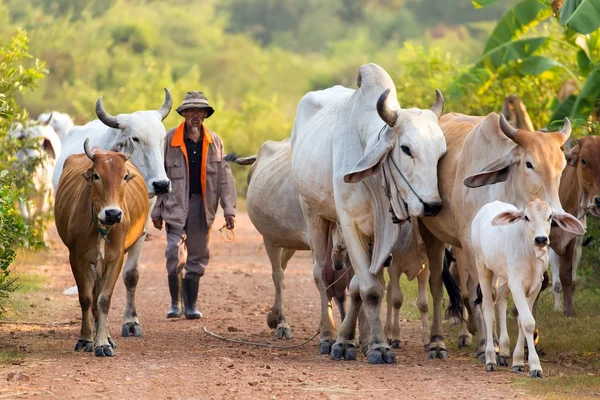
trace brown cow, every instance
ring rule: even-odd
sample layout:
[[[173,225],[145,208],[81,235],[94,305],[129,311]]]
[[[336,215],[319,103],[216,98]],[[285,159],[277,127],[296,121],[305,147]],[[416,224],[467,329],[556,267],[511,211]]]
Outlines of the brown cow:
[[[561,203],[565,211],[577,217],[586,226],[586,213],[588,209],[594,217],[600,217],[600,136],[587,136],[580,139],[575,147],[565,152],[567,164],[562,176],[559,191]],[[563,291],[564,311],[564,316],[574,316],[573,290],[572,286],[581,254],[582,236],[570,239],[563,253],[550,252],[550,261],[552,268],[553,285],[555,294],[555,310],[560,311],[562,307],[560,303],[560,292]]]
[[[130,138],[123,153],[105,151],[95,147],[89,150],[89,138],[84,145],[85,154],[73,154],[66,160],[57,190],[55,205],[55,222],[62,241],[69,248],[71,268],[78,288],[82,317],[80,336],[74,350],[95,351],[96,356],[114,356],[115,343],[108,332],[107,317],[114,287],[122,268],[125,254],[143,234],[148,215],[148,198],[146,185],[141,173],[128,161],[134,144]],[[95,338],[93,333],[92,314],[95,321],[96,329]]]

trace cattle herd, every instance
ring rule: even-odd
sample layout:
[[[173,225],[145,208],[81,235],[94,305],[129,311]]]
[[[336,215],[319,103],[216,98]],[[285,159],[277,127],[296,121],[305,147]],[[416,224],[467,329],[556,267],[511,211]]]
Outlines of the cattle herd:
[[[475,332],[478,336],[476,354],[490,372],[508,364],[507,299],[511,292],[518,312],[519,333],[512,359],[513,371],[524,371],[526,343],[530,376],[542,377],[542,368],[534,343],[536,301],[550,262],[557,309],[574,316],[572,286],[580,256],[587,211],[600,217],[600,140],[589,135],[578,141],[570,140],[571,126],[568,118],[559,132],[535,131],[524,107],[515,96],[509,96],[500,114],[470,116],[453,112],[443,114],[444,98],[438,90],[431,109],[401,108],[391,76],[377,64],[367,64],[359,67],[356,90],[339,86],[307,93],[299,102],[290,139],[264,142],[256,156],[241,158],[231,154],[225,160],[251,166],[248,175],[247,208],[250,219],[262,236],[272,269],[276,298],[266,321],[279,339],[293,336],[284,311],[283,283],[286,266],[297,250],[312,250],[314,280],[321,296],[320,351],[336,360],[354,360],[359,347],[371,364],[396,363],[393,349],[400,346],[401,274],[418,281],[418,307],[421,314],[422,340],[430,358],[448,358],[448,351],[444,342],[442,301],[444,285],[450,297],[449,313],[460,322],[459,345],[470,346]],[[165,129],[161,121],[169,114],[173,102],[167,89],[164,102],[159,109],[112,116],[103,108],[101,98],[96,103],[97,120],[76,127],[66,115],[55,112],[39,116],[39,125],[12,128],[14,136],[39,138],[47,157],[34,178],[47,199],[54,199],[55,220],[60,237],[69,249],[69,259],[78,289],[83,322],[75,350],[94,351],[97,356],[113,356],[115,344],[108,330],[107,319],[113,289],[128,252],[123,278],[128,294],[121,335],[142,335],[135,305],[138,265],[151,208],[159,196],[171,190],[164,168]],[[336,331],[329,302],[337,301],[343,322]],[[433,299],[432,325],[429,329],[427,282]],[[380,318],[381,302],[386,297],[387,317],[384,325]],[[501,334],[496,341],[495,310]],[[386,289],[383,275],[386,267],[390,278]],[[450,249],[456,262],[449,264]],[[33,156],[24,149],[20,157]],[[560,302],[560,291],[564,293],[564,307]],[[346,289],[350,298],[345,308]],[[359,318],[359,337],[355,338]]]

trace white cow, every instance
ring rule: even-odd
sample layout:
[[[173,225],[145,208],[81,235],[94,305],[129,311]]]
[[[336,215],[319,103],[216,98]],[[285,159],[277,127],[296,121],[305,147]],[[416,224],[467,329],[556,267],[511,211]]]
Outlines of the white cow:
[[[483,298],[483,311],[487,335],[485,353],[486,371],[496,371],[497,360],[493,334],[494,314],[493,286],[492,279],[497,278],[496,306],[499,314],[500,336],[500,350],[498,359],[501,365],[508,366],[509,350],[509,341],[506,319],[508,293],[511,292],[518,311],[519,334],[513,356],[513,372],[524,372],[524,342],[526,338],[529,351],[528,359],[531,377],[542,377],[542,368],[534,345],[535,320],[532,314],[533,304],[541,288],[544,273],[548,264],[548,246],[552,220],[562,228],[577,235],[583,235],[584,227],[574,216],[560,211],[552,210],[548,203],[537,199],[528,203],[520,210],[511,204],[495,201],[483,206],[472,221],[471,238],[475,256],[475,261]]]
[[[90,122],[83,126],[75,126],[64,139],[62,152],[55,167],[53,182],[56,190],[60,178],[65,160],[72,154],[81,153],[85,140],[89,139],[89,148],[98,147],[104,150],[117,151],[124,149],[130,137],[134,144],[134,150],[130,160],[144,177],[150,200],[150,211],[154,206],[157,200],[154,196],[169,193],[171,184],[164,169],[164,146],[166,131],[161,121],[167,117],[172,107],[172,100],[170,92],[165,87],[165,100],[159,110],[138,111],[128,114],[120,114],[113,116],[107,113],[102,106],[101,96],[96,102],[96,113],[99,119]],[[122,336],[141,336],[141,329],[135,307],[135,290],[139,277],[138,266],[142,248],[146,235],[144,234],[129,251],[123,275],[124,282],[127,289],[127,302],[122,330]]]
[[[28,121],[25,126],[19,123],[12,127],[10,135],[23,141],[24,147],[18,152],[17,157],[19,162],[26,163],[30,160],[39,158],[31,178],[36,195],[28,201],[20,201],[20,212],[24,219],[32,224],[38,217],[49,213],[52,208],[51,202],[54,197],[54,192],[52,184],[52,178],[56,161],[61,151],[61,143],[60,139],[54,130],[49,124],[52,116],[39,123],[32,121]],[[46,233],[44,230],[43,237],[43,243],[48,246]],[[36,146],[30,148],[30,145]]]
[[[62,142],[66,135],[74,126],[74,122],[68,114],[55,111],[53,111],[49,113],[43,113],[38,116],[37,120],[41,122],[49,121],[49,125],[53,128],[59,137]]]
[[[443,107],[443,98],[438,90],[433,110],[401,109],[396,98],[394,83],[382,68],[374,64],[360,66],[357,80],[358,90],[336,87],[322,91],[310,92],[300,100],[292,134],[292,175],[301,199],[301,204],[310,235],[310,246],[314,255],[314,276],[320,276],[326,255],[328,234],[331,223],[338,223],[345,239],[351,262],[356,275],[350,286],[351,296],[350,307],[331,352],[333,359],[351,359],[355,357],[354,337],[358,310],[362,300],[369,325],[368,359],[370,363],[392,363],[396,360],[384,336],[379,315],[380,304],[384,293],[381,277],[382,268],[400,234],[399,226],[392,223],[408,220],[409,216],[436,215],[442,207],[438,191],[437,170],[438,159],[446,152],[446,144],[438,123]],[[331,342],[331,337],[321,334],[321,343]],[[319,291],[325,291],[324,282],[319,282]]]
[[[283,291],[285,270],[289,261],[297,250],[310,250],[307,228],[303,217],[298,194],[291,176],[291,153],[290,138],[279,141],[266,141],[260,148],[258,155],[239,159],[232,153],[225,158],[239,165],[252,165],[248,174],[248,188],[246,198],[247,212],[253,224],[263,237],[265,248],[272,266],[272,277],[275,288],[275,299],[267,318],[268,327],[275,329],[277,339],[292,339],[292,331],[285,316]],[[332,249],[328,255],[328,267],[332,269],[332,252],[338,260],[345,256],[343,240],[335,229],[332,236]],[[344,305],[344,280],[340,278],[341,286],[335,285],[338,295],[334,296],[343,319],[345,314]],[[333,320],[329,306],[325,318],[333,327]],[[315,278],[315,282],[323,280],[320,276]],[[329,297],[321,300],[329,303]]]

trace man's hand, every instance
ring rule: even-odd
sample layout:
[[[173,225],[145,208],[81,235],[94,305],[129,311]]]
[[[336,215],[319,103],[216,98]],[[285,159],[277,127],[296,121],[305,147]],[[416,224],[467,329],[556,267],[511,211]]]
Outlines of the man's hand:
[[[235,217],[230,215],[226,215],[225,217],[226,225],[227,229],[231,230],[232,229],[235,227]]]
[[[163,221],[161,217],[156,217],[158,218],[152,218],[152,222],[155,228],[162,230],[163,225]]]

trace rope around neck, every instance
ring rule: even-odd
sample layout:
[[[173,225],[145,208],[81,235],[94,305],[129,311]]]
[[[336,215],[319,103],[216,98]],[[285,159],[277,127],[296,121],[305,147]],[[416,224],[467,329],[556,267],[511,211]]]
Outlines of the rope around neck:
[[[95,218],[95,216],[94,205],[92,201],[91,208],[91,219],[93,224],[95,228],[104,240],[108,243],[110,243],[110,242],[107,237],[110,231],[110,227],[105,229],[102,228],[98,223]]]

